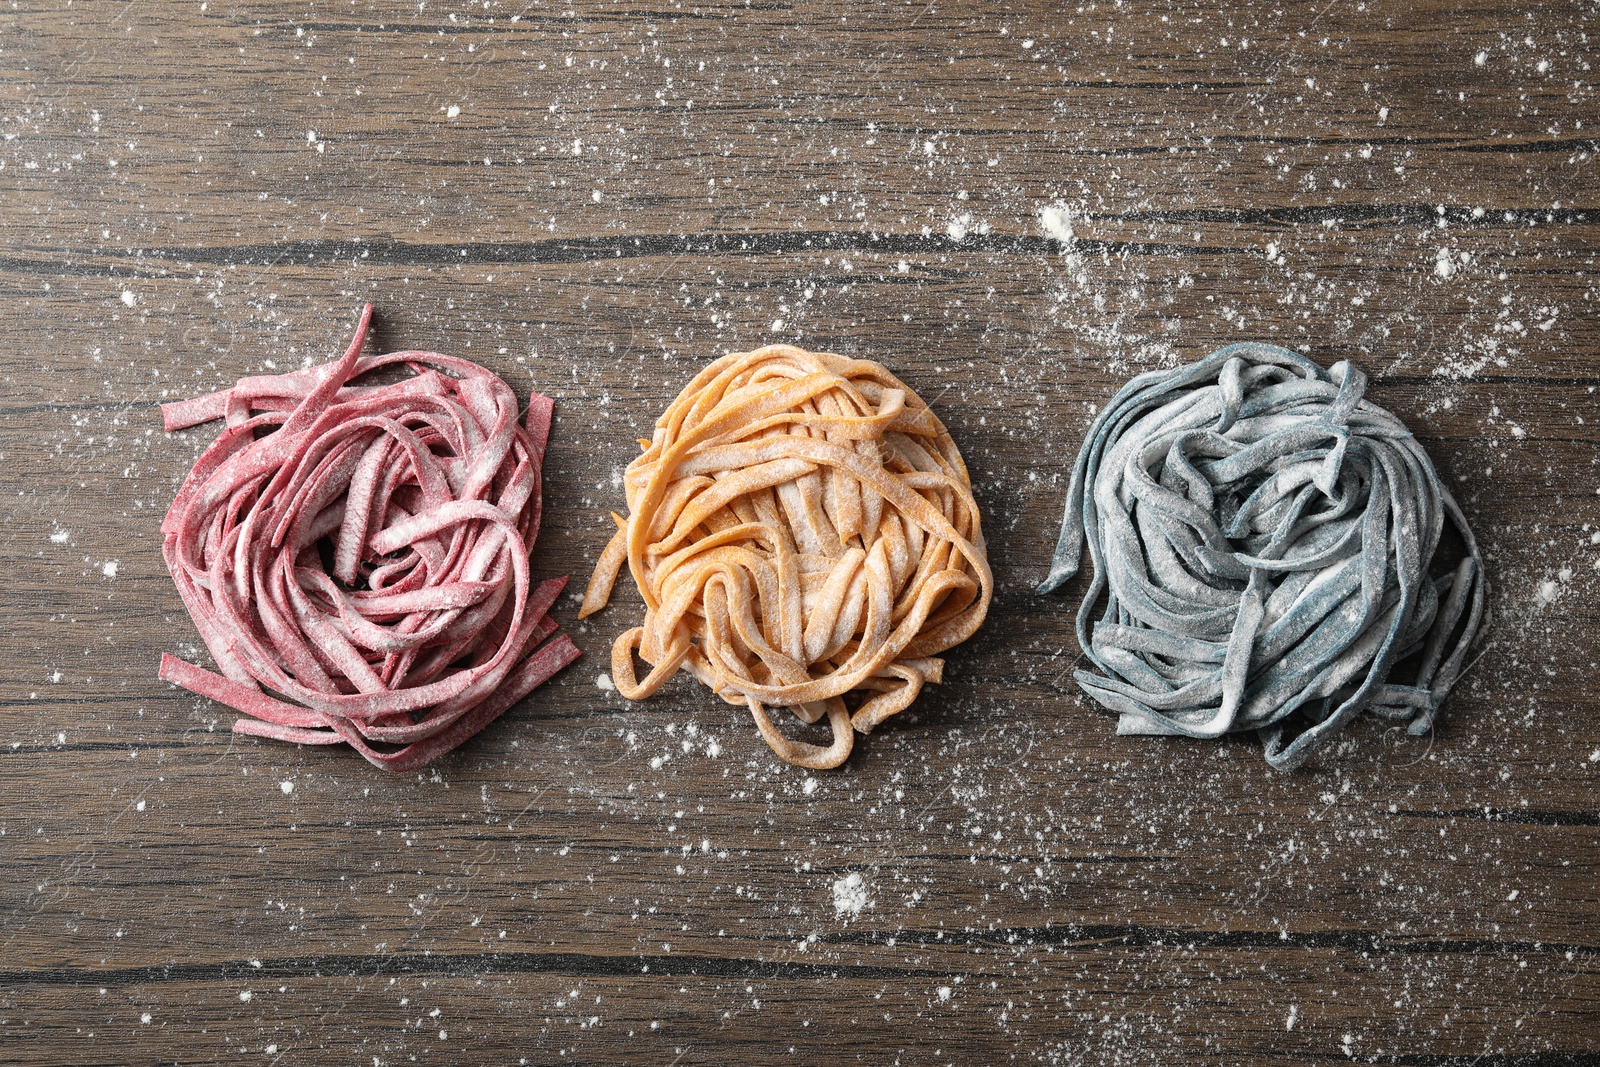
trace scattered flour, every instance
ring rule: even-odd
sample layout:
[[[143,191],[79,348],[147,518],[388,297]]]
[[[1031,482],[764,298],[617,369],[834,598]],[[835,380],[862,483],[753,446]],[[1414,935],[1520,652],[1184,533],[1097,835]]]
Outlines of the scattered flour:
[[[1056,203],[1045,206],[1039,212],[1039,221],[1047,237],[1057,241],[1064,245],[1071,245],[1075,240],[1075,233],[1072,223],[1073,216],[1071,210],[1067,205]]]
[[[1575,575],[1572,567],[1562,567],[1556,574],[1554,579],[1546,579],[1541,582],[1536,593],[1536,606],[1541,609],[1556,601],[1567,591],[1566,587]]]
[[[833,902],[837,915],[858,916],[869,903],[868,890],[864,878],[860,872],[853,872],[834,882],[832,888]]]

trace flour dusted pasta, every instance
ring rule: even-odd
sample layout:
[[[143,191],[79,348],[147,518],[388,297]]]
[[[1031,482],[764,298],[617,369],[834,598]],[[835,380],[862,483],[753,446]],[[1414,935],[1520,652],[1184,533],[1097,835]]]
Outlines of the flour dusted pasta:
[[[809,768],[830,768],[846,760],[854,739],[910,705],[925,684],[942,680],[943,652],[973,635],[986,616],[993,584],[968,473],[953,439],[920,398],[879,364],[779,345],[720,358],[702,371],[671,404],[625,475],[629,512],[595,569],[580,615],[602,608],[625,563],[646,603],[645,623],[622,634],[613,647],[613,674],[619,693],[643,700],[682,668],[732,704],[748,707],[764,739],[782,759]],[[808,724],[827,718],[833,742],[825,747],[791,739],[779,731],[768,712],[782,706]],[[644,678],[636,676],[635,654],[652,666]]]

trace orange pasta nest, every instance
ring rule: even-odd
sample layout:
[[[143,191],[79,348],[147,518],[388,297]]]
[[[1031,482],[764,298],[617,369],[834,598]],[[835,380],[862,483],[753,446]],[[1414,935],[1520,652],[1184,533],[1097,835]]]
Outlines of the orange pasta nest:
[[[732,704],[748,706],[763,737],[782,760],[810,768],[838,767],[851,751],[855,731],[865,734],[912,703],[924,684],[942,680],[943,652],[973,635],[987,615],[993,584],[968,471],[946,428],[917,395],[876,362],[776,345],[723,357],[705,368],[672,403],[625,474],[629,514],[604,552],[587,588],[580,618],[603,608],[625,560],[647,606],[644,624],[619,636],[611,656],[615,685],[628,700],[648,698],[681,668]],[[769,707],[786,707],[807,724],[827,717],[834,740],[826,747],[789,739],[769,719]],[[636,674],[634,653],[653,667],[641,681]]]

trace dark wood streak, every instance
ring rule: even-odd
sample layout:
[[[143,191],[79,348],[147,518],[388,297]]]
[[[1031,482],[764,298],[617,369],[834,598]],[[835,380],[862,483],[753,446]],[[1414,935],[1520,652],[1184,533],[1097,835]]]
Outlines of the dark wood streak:
[[[772,255],[827,251],[876,252],[887,254],[934,255],[968,254],[1055,255],[1064,250],[1061,242],[1047,236],[1008,234],[973,234],[959,240],[943,235],[822,231],[712,234],[653,234],[515,242],[418,243],[384,239],[282,242],[266,246],[152,247],[133,251],[105,248],[80,249],[74,254],[114,259],[137,258],[213,264],[292,263],[353,257],[381,264],[451,265],[458,262],[524,264],[589,262],[608,259],[663,256],[746,254]],[[1430,207],[1373,205],[1267,209],[1249,211],[1189,210],[1090,215],[1086,221],[1097,223],[1223,224],[1250,227],[1374,222],[1412,226],[1441,219],[1458,226],[1476,229],[1539,226],[1584,226],[1600,221],[1600,212],[1581,210],[1545,211],[1511,210],[1474,217],[1469,210],[1457,209],[1440,213]],[[1222,246],[1075,238],[1069,247],[1083,253],[1158,255],[1228,255],[1241,250]],[[18,270],[37,269],[38,260],[0,259],[0,268]],[[54,257],[73,254],[66,249],[26,249]]]
[[[599,956],[579,953],[498,952],[460,955],[312,956],[161,965],[139,968],[0,971],[0,987],[32,985],[76,986],[225,981],[242,979],[380,975],[393,974],[462,976],[555,973],[577,976],[620,976],[643,973],[665,976],[755,977],[780,980],[941,978],[949,971],[684,955]],[[1272,931],[1201,932],[1128,926],[1074,928],[1028,928],[936,937],[930,932],[901,932],[892,939],[906,945],[963,945],[1049,947],[1080,950],[1092,955],[1113,952],[1119,947],[1180,948],[1190,951],[1272,948],[1314,951],[1336,950],[1364,955],[1406,954],[1600,955],[1600,947],[1491,941],[1396,941],[1371,931],[1329,931],[1285,937]],[[878,935],[834,935],[824,941],[836,945],[883,945],[888,939]]]
[[[1099,926],[1023,928],[935,935],[928,932],[900,932],[894,936],[896,943],[1051,946],[1064,948],[1109,949],[1119,946],[1138,947],[1181,947],[1192,951],[1216,949],[1266,949],[1333,950],[1363,954],[1393,955],[1440,954],[1539,954],[1600,956],[1600,946],[1527,942],[1507,942],[1490,939],[1402,940],[1371,930],[1338,930],[1292,933],[1273,931],[1201,931],[1155,928],[1130,925],[1103,925]],[[879,936],[842,934],[828,939],[831,944],[879,944],[888,939]]]
[[[1408,1054],[1376,1057],[1371,1062],[1399,1067],[1593,1067],[1600,1062],[1600,1053],[1584,1052],[1550,1052],[1546,1053],[1464,1055],[1434,1054]]]
[[[1466,808],[1438,811],[1400,810],[1394,814],[1406,817],[1433,819],[1457,819],[1553,826],[1600,826],[1600,811],[1570,811],[1529,809],[1505,810],[1490,808]]]
[[[92,986],[110,984],[122,987],[155,983],[206,982],[261,978],[294,978],[399,974],[468,977],[502,974],[558,974],[576,977],[617,977],[650,973],[665,977],[711,976],[776,980],[874,979],[899,981],[912,978],[946,978],[950,972],[901,968],[830,965],[682,955],[599,956],[576,953],[506,953],[461,955],[326,956],[227,961],[215,964],[184,964],[113,970],[0,972],[0,985]]]

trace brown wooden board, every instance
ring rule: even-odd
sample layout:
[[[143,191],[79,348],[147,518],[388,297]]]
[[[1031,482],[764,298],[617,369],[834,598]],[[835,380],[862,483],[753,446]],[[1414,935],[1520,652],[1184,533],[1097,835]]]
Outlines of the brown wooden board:
[[[9,1064],[1287,1064],[1541,1065],[1600,1063],[1598,599],[1600,595],[1600,153],[1594,5],[1362,0],[1234,4],[336,2],[19,0],[0,19],[0,1061]],[[159,518],[215,426],[163,434],[157,404],[335,356],[365,300],[379,306],[373,348],[428,348],[471,358],[558,401],[535,575],[586,577],[623,502],[619,475],[662,408],[710,358],[777,340],[882,360],[936,407],[970,464],[999,588],[988,623],[909,711],[861,742],[843,770],[811,773],[777,762],[743,714],[683,678],[641,705],[599,687],[613,638],[640,615],[632,589],[581,625],[569,597],[556,614],[587,655],[476,739],[422,773],[388,776],[348,753],[231,737],[231,711],[156,680],[162,651],[207,661],[160,558]],[[1086,582],[1037,599],[1082,430],[1126,378],[1248,338],[1355,361],[1425,442],[1484,542],[1495,617],[1479,658],[1426,739],[1365,722],[1301,773],[1270,772],[1256,742],[1125,738],[1073,687],[1073,616]]]

